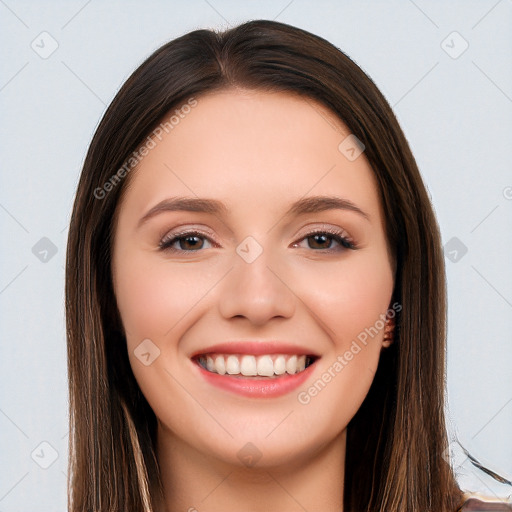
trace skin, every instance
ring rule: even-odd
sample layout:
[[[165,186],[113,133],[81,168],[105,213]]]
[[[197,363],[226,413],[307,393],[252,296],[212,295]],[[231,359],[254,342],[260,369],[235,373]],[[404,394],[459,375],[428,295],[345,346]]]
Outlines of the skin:
[[[130,360],[136,380],[158,418],[158,456],[166,497],[161,509],[168,512],[193,510],[214,512],[244,511],[342,511],[346,426],[358,410],[371,385],[382,349],[388,345],[380,329],[307,404],[299,402],[297,394],[308,390],[346,352],[364,329],[371,327],[389,308],[395,279],[384,230],[384,217],[373,172],[364,154],[350,162],[337,148],[350,132],[334,114],[316,102],[290,94],[230,89],[199,96],[197,105],[151,150],[132,174],[116,219],[112,268],[116,298],[126,334]],[[320,356],[307,382],[287,395],[273,398],[247,398],[212,386],[199,375],[189,356],[199,349],[231,340],[281,340],[307,347]],[[139,225],[140,219],[159,202],[175,195],[222,200],[228,210],[217,214],[182,211],[161,211]],[[326,195],[349,199],[368,215],[368,219],[356,212],[339,209],[285,216],[290,204],[304,197]],[[183,241],[174,243],[175,253],[158,249],[162,237],[187,228],[201,230],[207,237],[195,240],[194,251]],[[326,227],[339,230],[357,244],[357,250],[346,249],[331,238],[318,242],[308,234]],[[149,366],[143,365],[134,352],[143,339],[150,339],[161,353]],[[264,251],[249,264],[235,250],[247,236],[252,236]],[[238,455],[250,441],[262,456],[253,467],[245,465]]]

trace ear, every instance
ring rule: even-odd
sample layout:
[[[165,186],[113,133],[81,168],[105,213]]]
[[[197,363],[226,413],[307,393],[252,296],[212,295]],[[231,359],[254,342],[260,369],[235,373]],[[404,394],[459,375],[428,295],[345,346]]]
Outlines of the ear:
[[[382,341],[383,348],[387,348],[392,344],[394,340],[395,325],[395,317],[391,318],[388,318],[385,327],[384,332],[383,343]]]

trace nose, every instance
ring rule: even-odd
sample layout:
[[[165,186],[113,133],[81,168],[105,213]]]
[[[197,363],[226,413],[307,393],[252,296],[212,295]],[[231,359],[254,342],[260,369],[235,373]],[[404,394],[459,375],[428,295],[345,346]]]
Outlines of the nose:
[[[223,287],[219,295],[219,307],[221,315],[227,319],[238,317],[245,318],[255,325],[263,325],[273,318],[291,318],[295,311],[297,298],[291,288],[290,277],[285,274],[276,263],[267,258],[267,250],[263,252],[257,259],[249,263],[242,258],[236,255],[233,268],[224,279]]]

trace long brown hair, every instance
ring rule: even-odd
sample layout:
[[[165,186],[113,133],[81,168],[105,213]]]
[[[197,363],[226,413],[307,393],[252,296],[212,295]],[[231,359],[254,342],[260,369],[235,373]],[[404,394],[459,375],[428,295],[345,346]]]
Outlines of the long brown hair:
[[[69,511],[150,511],[162,498],[157,459],[155,455],[156,420],[131,371],[111,278],[111,254],[113,223],[122,194],[131,176],[125,163],[167,114],[194,96],[200,101],[200,94],[233,86],[261,91],[288,91],[319,102],[335,113],[365,146],[365,154],[375,174],[383,207],[387,239],[397,265],[393,300],[404,306],[396,317],[395,342],[382,353],[375,379],[361,407],[348,426],[344,497],[345,511],[426,512],[454,512],[464,501],[449,464],[441,456],[447,447],[444,407],[445,378],[446,298],[444,264],[439,229],[414,157],[389,105],[371,79],[342,51],[318,36],[286,24],[263,20],[251,21],[225,31],[195,30],[160,47],[132,74],[115,97],[98,126],[85,160],[75,199],[68,240],[66,271],[66,306],[70,408]]]

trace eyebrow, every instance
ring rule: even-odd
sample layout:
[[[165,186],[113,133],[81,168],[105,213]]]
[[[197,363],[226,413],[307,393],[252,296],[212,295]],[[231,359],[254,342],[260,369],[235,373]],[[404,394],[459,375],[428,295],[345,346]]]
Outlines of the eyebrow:
[[[220,201],[213,199],[182,197],[174,197],[163,200],[150,209],[138,222],[138,227],[153,217],[163,212],[178,211],[186,211],[212,214],[216,215],[229,213],[229,209]],[[294,202],[284,216],[298,215],[321,212],[332,209],[337,209],[355,212],[367,220],[370,221],[370,216],[350,200],[334,196],[310,196]]]

